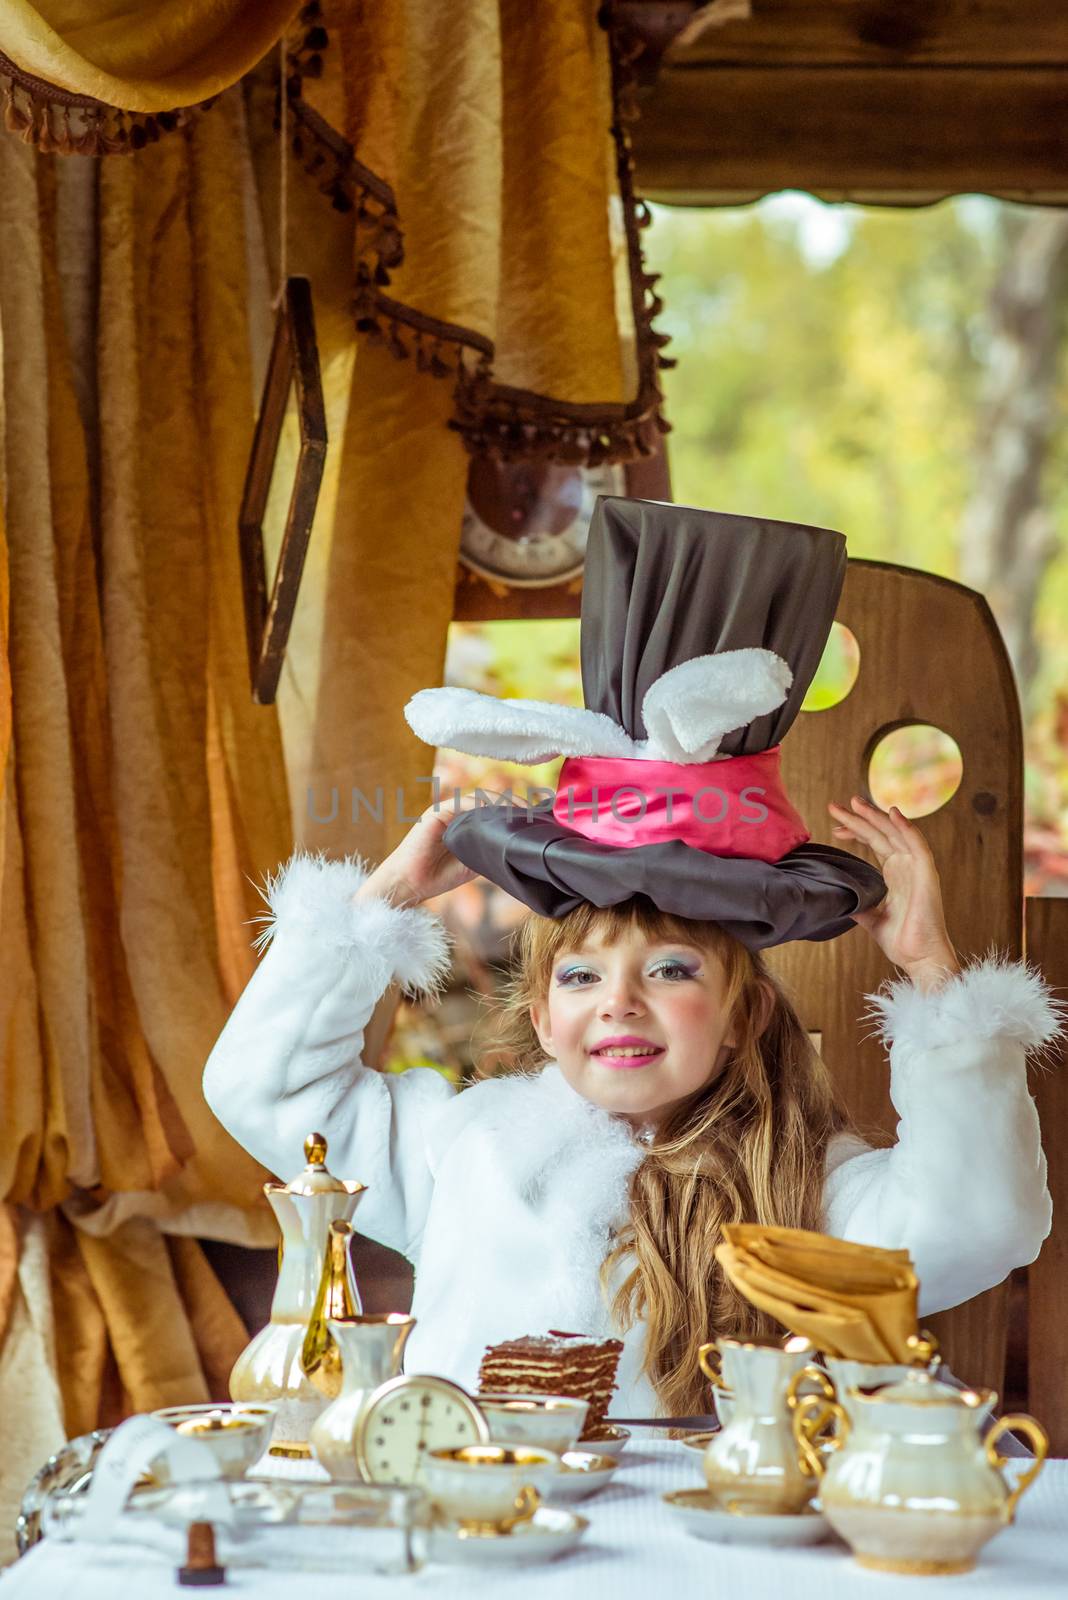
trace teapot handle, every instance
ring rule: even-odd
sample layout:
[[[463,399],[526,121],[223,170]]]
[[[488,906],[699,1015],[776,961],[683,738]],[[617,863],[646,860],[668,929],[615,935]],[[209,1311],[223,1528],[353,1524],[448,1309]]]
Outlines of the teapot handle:
[[[850,1420],[842,1406],[835,1400],[812,1394],[796,1397],[791,1422],[793,1436],[798,1449],[799,1466],[805,1475],[821,1479],[826,1469],[826,1463],[820,1452],[819,1443],[828,1451],[838,1450],[845,1444],[851,1430]],[[838,1423],[838,1434],[819,1439],[820,1433],[832,1420]]]
[[[711,1341],[700,1346],[697,1355],[698,1363],[704,1375],[714,1387],[722,1387],[723,1380],[722,1375],[721,1358],[716,1341]]]
[[[1007,1521],[1012,1523],[1020,1497],[1035,1480],[1047,1457],[1049,1446],[1048,1436],[1042,1426],[1033,1418],[1025,1414],[1011,1414],[1000,1417],[993,1425],[985,1439],[985,1451],[990,1464],[1000,1473],[1010,1458],[1001,1456],[997,1450],[997,1442],[1006,1431],[1018,1431],[1027,1437],[1035,1452],[1035,1462],[1020,1478],[1015,1487],[1010,1491],[1006,1505]]]
[[[838,1399],[834,1385],[824,1370],[814,1364],[808,1364],[795,1372],[791,1378],[786,1393],[786,1401],[788,1408],[792,1411],[796,1408],[801,1398],[799,1391],[802,1384],[806,1382],[815,1382],[819,1387],[824,1399],[832,1402]]]

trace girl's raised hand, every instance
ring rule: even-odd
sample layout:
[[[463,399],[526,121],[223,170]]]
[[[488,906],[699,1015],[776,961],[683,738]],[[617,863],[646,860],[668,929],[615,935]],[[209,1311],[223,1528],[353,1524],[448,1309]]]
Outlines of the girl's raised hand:
[[[448,823],[458,814],[485,802],[472,795],[459,796],[454,793],[451,797],[432,802],[420,816],[400,843],[369,876],[357,892],[356,899],[376,896],[388,898],[395,905],[411,907],[470,881],[478,874],[458,860],[444,843],[443,836]],[[483,796],[492,792],[483,790]]]
[[[852,812],[831,802],[827,807],[839,823],[832,831],[846,840],[868,845],[887,884],[887,893],[876,907],[854,914],[853,920],[866,929],[890,962],[906,970],[913,978],[944,977],[961,969],[946,928],[940,880],[932,852],[921,831],[893,805],[888,814],[856,794],[851,799]]]

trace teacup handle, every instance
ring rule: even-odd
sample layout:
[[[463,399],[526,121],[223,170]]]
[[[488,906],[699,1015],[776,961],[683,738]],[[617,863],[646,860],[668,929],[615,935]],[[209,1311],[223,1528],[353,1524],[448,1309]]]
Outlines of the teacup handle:
[[[836,1400],[810,1394],[796,1397],[791,1423],[794,1439],[798,1449],[799,1466],[804,1474],[820,1479],[827,1468],[817,1443],[819,1435],[834,1420],[838,1425],[838,1433],[820,1441],[825,1451],[839,1450],[847,1440],[851,1427],[849,1419],[843,1408]]]
[[[807,1381],[817,1383],[825,1400],[833,1402],[837,1400],[837,1394],[833,1383],[823,1369],[813,1364],[808,1364],[795,1372],[791,1378],[786,1393],[786,1401],[788,1408],[792,1411],[796,1408],[801,1398],[799,1391],[802,1384]]]
[[[722,1375],[721,1356],[715,1341],[711,1341],[700,1346],[697,1355],[699,1365],[704,1375],[714,1387],[722,1387],[723,1380]]]
[[[1043,1427],[1033,1418],[1025,1414],[1011,1414],[1000,1417],[993,1425],[985,1439],[985,1451],[990,1464],[1000,1472],[1011,1458],[1001,1456],[997,1450],[997,1442],[1006,1431],[1018,1431],[1027,1437],[1035,1453],[1035,1462],[1021,1477],[1015,1487],[1010,1491],[1006,1505],[1007,1521],[1011,1523],[1014,1519],[1019,1499],[1028,1487],[1034,1482],[1048,1455],[1049,1439]]]
[[[537,1489],[531,1485],[526,1485],[520,1488],[514,1503],[515,1515],[504,1519],[499,1523],[500,1532],[509,1532],[517,1525],[532,1519],[541,1502],[541,1497]]]

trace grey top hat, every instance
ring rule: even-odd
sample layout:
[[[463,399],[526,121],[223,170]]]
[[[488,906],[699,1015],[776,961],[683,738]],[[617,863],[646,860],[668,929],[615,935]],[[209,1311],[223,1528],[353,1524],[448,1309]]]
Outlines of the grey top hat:
[[[457,688],[422,690],[404,710],[415,733],[436,746],[532,764],[565,754],[557,796],[529,806],[486,804],[451,820],[443,840],[456,857],[542,915],[559,918],[585,901],[604,908],[642,895],[665,912],[718,923],[753,951],[796,939],[825,940],[850,930],[854,913],[875,906],[887,889],[875,867],[840,848],[811,841],[778,776],[778,748],[797,715],[827,642],[846,571],[845,538],[832,530],[635,499],[600,497],[590,523],[581,611],[581,664],[585,709],[517,699],[503,700]],[[700,796],[711,793],[724,797],[715,819],[702,810]]]

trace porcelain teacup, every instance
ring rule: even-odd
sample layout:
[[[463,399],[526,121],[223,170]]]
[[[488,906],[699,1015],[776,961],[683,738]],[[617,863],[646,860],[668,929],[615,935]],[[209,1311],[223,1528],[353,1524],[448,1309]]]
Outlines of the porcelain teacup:
[[[461,1536],[496,1536],[509,1533],[517,1524],[532,1519],[543,1494],[549,1494],[561,1468],[558,1454],[527,1444],[510,1445],[489,1443],[428,1452],[424,1459],[424,1486],[436,1510],[457,1523]]]
[[[277,1403],[262,1402],[250,1403],[226,1403],[204,1403],[158,1409],[151,1414],[157,1420],[165,1423],[181,1436],[192,1438],[211,1452],[222,1478],[240,1479],[268,1448],[278,1409]],[[160,1485],[171,1481],[165,1457],[161,1458],[152,1465],[152,1476]]]
[[[537,1394],[479,1393],[473,1396],[488,1421],[493,1442],[530,1444],[561,1455],[574,1448],[583,1430],[588,1410],[588,1401],[571,1397]]]

